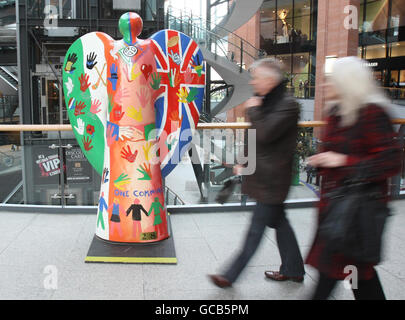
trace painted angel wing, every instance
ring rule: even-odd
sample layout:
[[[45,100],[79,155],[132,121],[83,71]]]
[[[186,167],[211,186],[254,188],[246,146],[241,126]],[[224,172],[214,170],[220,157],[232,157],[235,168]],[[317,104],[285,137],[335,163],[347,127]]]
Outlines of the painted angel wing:
[[[103,170],[104,156],[106,140],[105,130],[109,105],[109,99],[107,91],[107,79],[109,64],[105,56],[111,56],[111,52],[114,48],[114,40],[106,34],[99,32],[94,32],[85,35],[76,40],[70,47],[65,57],[63,68],[63,75],[64,93],[69,119],[73,129],[77,141],[86,157],[97,172],[101,175]]]
[[[204,95],[205,83],[205,65],[202,53],[196,42],[186,35],[180,32],[172,30],[163,30],[156,33],[151,37],[154,50],[157,76],[160,81],[160,89],[162,92],[155,101],[156,121],[156,128],[158,133],[158,137],[168,137],[166,142],[168,149],[164,152],[160,154],[161,162],[162,177],[166,176],[175,168],[190,145],[192,139],[192,135],[197,125],[202,107]],[[180,125],[172,124],[176,122]]]

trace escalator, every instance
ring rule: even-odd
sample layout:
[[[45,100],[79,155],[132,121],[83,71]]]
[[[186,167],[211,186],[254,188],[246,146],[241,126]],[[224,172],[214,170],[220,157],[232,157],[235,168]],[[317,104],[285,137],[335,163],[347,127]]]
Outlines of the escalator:
[[[18,109],[18,94],[17,96],[18,86],[17,67],[9,66],[0,66],[0,124],[11,124],[19,122]]]
[[[16,71],[13,67],[0,66],[0,80],[1,80],[8,84],[13,90],[17,91],[18,89],[18,79]]]

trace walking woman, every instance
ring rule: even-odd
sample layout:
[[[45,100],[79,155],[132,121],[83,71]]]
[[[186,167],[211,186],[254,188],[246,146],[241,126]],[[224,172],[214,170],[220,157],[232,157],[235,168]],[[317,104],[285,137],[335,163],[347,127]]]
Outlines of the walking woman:
[[[332,73],[328,77],[326,91],[329,102],[326,106],[327,118],[327,125],[323,135],[321,153],[309,158],[308,162],[311,166],[318,167],[322,176],[321,198],[319,207],[318,228],[314,242],[305,262],[319,270],[320,276],[318,284],[312,299],[325,299],[330,295],[338,280],[344,280],[348,275],[344,269],[349,266],[356,266],[358,274],[357,289],[352,285],[352,289],[355,299],[369,300],[386,299],[379,279],[374,267],[380,261],[362,263],[339,252],[335,252],[325,260],[325,242],[319,234],[319,222],[323,221],[329,202],[327,195],[343,185],[355,175],[360,168],[363,179],[382,195],[381,202],[385,209],[388,201],[388,179],[400,171],[400,148],[388,114],[384,108],[390,104],[376,86],[371,72],[365,65],[364,61],[356,57],[346,57],[335,60]]]

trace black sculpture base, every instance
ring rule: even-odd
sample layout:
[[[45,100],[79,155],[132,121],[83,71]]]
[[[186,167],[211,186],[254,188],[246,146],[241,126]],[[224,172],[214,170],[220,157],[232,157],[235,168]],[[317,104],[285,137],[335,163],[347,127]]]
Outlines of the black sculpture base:
[[[122,263],[145,264],[177,264],[173,235],[171,228],[170,217],[168,214],[168,220],[169,238],[158,242],[150,243],[141,243],[127,244],[108,242],[94,236],[85,260],[86,263]]]

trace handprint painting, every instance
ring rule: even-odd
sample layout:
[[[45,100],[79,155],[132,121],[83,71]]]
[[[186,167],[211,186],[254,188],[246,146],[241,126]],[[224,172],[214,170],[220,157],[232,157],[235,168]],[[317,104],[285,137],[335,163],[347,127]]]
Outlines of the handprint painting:
[[[124,13],[119,20],[119,29],[124,39],[116,41],[105,33],[95,32],[84,35],[73,43],[66,55],[63,68],[64,93],[69,117],[76,139],[90,163],[102,177],[98,212],[96,222],[96,235],[103,240],[124,243],[139,243],[160,241],[168,238],[167,215],[162,179],[174,169],[191,142],[191,134],[185,140],[180,133],[194,130],[198,122],[203,100],[205,83],[205,67],[202,54],[196,43],[186,35],[172,30],[161,30],[145,41],[138,38],[142,28],[142,19],[135,13]],[[142,209],[135,215],[126,214],[134,210],[134,206]]]

